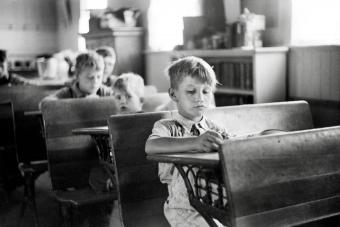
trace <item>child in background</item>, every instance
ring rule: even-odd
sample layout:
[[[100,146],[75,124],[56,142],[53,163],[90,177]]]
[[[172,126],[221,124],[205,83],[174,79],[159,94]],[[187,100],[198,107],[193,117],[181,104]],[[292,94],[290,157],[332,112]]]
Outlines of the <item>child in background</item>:
[[[140,75],[132,73],[124,73],[118,77],[113,86],[113,94],[118,107],[118,114],[137,113],[141,113],[144,99],[144,80]]]
[[[126,114],[141,113],[144,99],[144,80],[140,75],[132,73],[125,73],[120,75],[113,85],[113,92],[117,107],[118,107],[118,114]],[[110,226],[121,226],[121,224],[118,212],[118,205],[116,200],[114,203],[114,208],[110,217]]]
[[[113,48],[108,46],[103,46],[96,49],[96,52],[104,58],[104,65],[105,63],[103,78],[103,84],[109,87],[111,87],[114,83],[115,81],[118,77],[112,74],[115,66],[116,60],[116,54]]]
[[[76,57],[75,74],[76,78],[75,79],[71,86],[62,88],[55,93],[51,95],[44,98],[43,100],[59,99],[72,98],[97,97],[104,96],[112,96],[112,90],[103,85],[102,86],[102,82],[104,67],[104,61],[102,57],[93,51],[88,51],[88,52],[80,54]]]
[[[202,59],[195,57],[186,57],[176,61],[169,67],[167,71],[170,77],[170,85],[169,94],[172,100],[177,104],[178,114],[171,119],[163,119],[156,122],[151,134],[146,143],[146,153],[194,152],[209,152],[216,151],[222,143],[223,139],[228,137],[226,131],[218,126],[210,120],[204,117],[204,111],[209,107],[217,81],[213,69]],[[167,200],[164,205],[164,212],[167,219],[171,226],[209,226],[202,216],[190,205],[186,188],[183,180],[178,171],[173,164],[169,164],[159,163],[159,174],[161,182],[167,184],[169,195]]]

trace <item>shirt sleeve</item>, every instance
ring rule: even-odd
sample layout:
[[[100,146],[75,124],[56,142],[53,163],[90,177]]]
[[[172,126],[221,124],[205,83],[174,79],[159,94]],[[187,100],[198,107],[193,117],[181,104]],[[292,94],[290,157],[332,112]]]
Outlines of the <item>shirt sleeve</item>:
[[[164,121],[160,120],[162,121],[159,121],[155,122],[154,126],[152,130],[152,132],[148,139],[153,139],[163,137],[171,137],[170,130],[166,125]]]

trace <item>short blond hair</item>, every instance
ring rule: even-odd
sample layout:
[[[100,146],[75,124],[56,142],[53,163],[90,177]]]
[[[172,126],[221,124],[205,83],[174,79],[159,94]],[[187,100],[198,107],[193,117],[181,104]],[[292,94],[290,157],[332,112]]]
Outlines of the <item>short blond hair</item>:
[[[118,77],[113,85],[113,91],[118,90],[127,92],[125,91],[129,90],[133,92],[140,98],[144,98],[144,81],[142,77],[140,75],[133,73],[129,72],[131,73],[124,73],[122,74]]]
[[[169,75],[171,88],[177,89],[180,83],[183,81],[184,77],[189,76],[202,82],[207,83],[215,89],[217,82],[215,73],[212,68],[207,62],[200,58],[192,56],[181,58],[175,61],[166,69],[166,73]]]

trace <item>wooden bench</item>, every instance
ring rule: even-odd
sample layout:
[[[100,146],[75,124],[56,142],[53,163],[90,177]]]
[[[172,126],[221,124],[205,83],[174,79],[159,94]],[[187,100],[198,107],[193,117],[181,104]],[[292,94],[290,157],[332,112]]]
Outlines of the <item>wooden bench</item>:
[[[98,193],[91,189],[88,183],[90,169],[94,166],[98,164],[98,156],[96,146],[90,136],[81,136],[72,134],[72,130],[76,128],[98,126],[106,125],[108,116],[116,113],[116,106],[112,97],[106,98],[82,99],[69,99],[46,101],[42,103],[42,110],[45,128],[48,165],[53,189],[56,198],[62,209],[62,214],[67,222],[72,222],[72,208],[78,208],[96,204],[111,203],[117,198],[115,193]]]
[[[340,127],[330,127],[286,133],[282,134],[251,138],[246,140],[226,141],[222,147],[221,157],[225,183],[227,188],[230,211],[230,216],[226,217],[231,226],[289,226],[307,223],[340,214]]]
[[[121,222],[126,226],[138,226],[148,221],[164,219],[163,208],[163,204],[167,196],[166,187],[159,182],[157,167],[157,163],[146,161],[145,152],[145,143],[152,130],[154,123],[160,119],[171,118],[175,111],[167,112],[148,113],[135,115],[111,116],[109,120],[109,126],[116,168],[118,187],[118,199],[120,208]],[[305,101],[297,101],[295,102],[289,102],[249,105],[225,107],[220,107],[208,110],[206,114],[207,117],[219,123],[220,126],[224,127],[234,134],[245,134],[272,128],[290,131],[305,129],[310,129],[313,125],[308,105]]]

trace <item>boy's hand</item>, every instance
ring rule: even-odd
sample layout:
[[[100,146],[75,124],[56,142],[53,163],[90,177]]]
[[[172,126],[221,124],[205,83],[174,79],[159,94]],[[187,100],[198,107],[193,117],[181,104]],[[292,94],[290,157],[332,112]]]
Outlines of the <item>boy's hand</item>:
[[[206,131],[205,133],[197,137],[195,142],[197,151],[206,152],[211,152],[218,149],[223,142],[223,140],[222,136],[218,133],[214,131]]]

